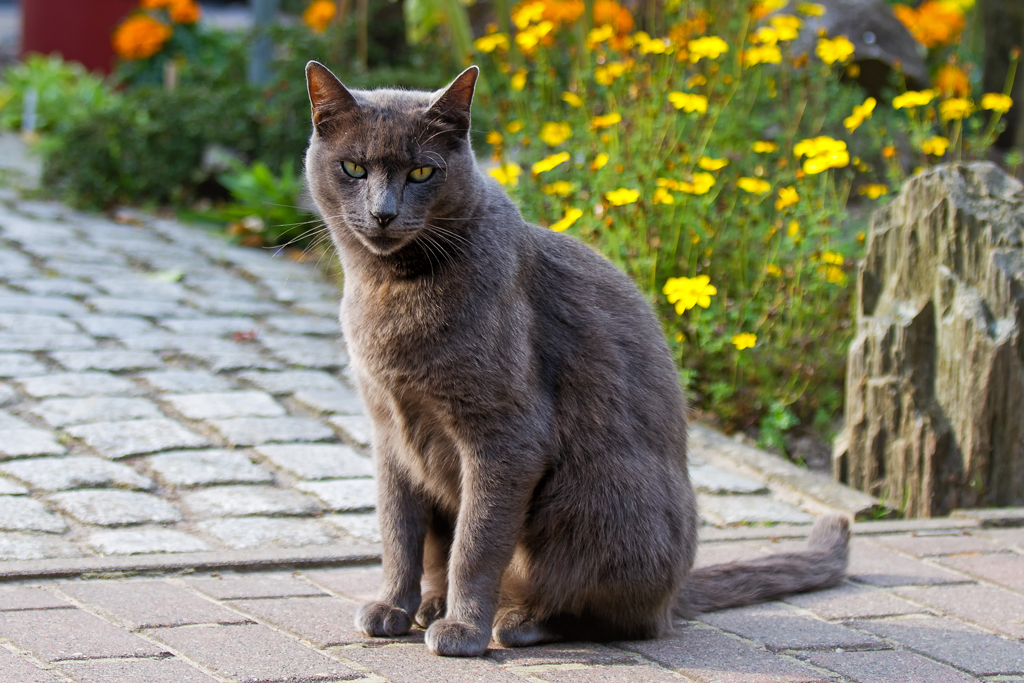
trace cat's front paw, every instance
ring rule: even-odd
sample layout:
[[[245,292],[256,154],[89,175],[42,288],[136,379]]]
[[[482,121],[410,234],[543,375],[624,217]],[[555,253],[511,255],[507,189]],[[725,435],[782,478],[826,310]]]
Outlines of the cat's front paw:
[[[443,656],[479,656],[483,654],[487,647],[490,637],[490,632],[452,619],[442,619],[433,623],[427,630],[425,640],[429,651],[435,654]]]
[[[415,618],[416,624],[422,628],[426,628],[436,621],[445,617],[447,608],[446,596],[442,594],[434,595],[428,595],[424,596]]]
[[[410,616],[405,610],[380,602],[371,602],[363,605],[356,614],[355,621],[356,628],[366,635],[373,637],[393,637],[407,634],[412,626],[412,620]]]

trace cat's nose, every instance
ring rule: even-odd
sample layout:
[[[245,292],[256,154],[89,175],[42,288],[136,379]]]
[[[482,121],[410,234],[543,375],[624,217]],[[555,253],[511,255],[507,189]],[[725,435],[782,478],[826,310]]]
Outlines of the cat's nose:
[[[371,211],[371,215],[375,218],[381,227],[385,227],[397,216],[397,212],[382,209],[377,211]]]

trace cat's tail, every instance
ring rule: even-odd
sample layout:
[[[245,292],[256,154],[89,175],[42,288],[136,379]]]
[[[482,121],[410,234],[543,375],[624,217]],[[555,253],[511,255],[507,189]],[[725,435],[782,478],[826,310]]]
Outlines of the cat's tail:
[[[754,560],[713,565],[694,570],[680,592],[675,609],[676,617],[692,618],[699,613],[752,604],[806,591],[835,586],[842,581],[846,573],[850,527],[848,517],[834,513],[818,519],[814,525],[809,538],[807,549],[796,552],[776,554]]]

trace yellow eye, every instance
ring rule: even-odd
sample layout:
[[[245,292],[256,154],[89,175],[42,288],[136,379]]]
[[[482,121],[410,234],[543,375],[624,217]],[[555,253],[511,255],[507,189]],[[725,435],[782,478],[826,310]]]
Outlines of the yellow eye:
[[[365,168],[352,162],[346,161],[342,162],[343,169],[348,176],[358,179],[366,178],[367,173]]]
[[[432,167],[421,167],[411,171],[408,177],[410,181],[417,183],[421,183],[426,181],[432,176],[435,169]]]

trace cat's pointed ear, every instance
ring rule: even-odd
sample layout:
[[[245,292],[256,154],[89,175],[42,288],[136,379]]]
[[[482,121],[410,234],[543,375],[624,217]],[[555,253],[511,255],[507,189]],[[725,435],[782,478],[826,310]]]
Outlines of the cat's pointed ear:
[[[475,87],[479,74],[479,68],[475,65],[469,67],[458,76],[452,82],[436,99],[428,112],[428,116],[438,116],[455,124],[458,129],[468,131],[470,126],[470,112]]]
[[[309,61],[306,66],[306,73],[307,87],[311,104],[313,125],[318,129],[326,121],[340,114],[358,109],[358,105],[353,96],[333,73],[323,65],[315,61]]]

